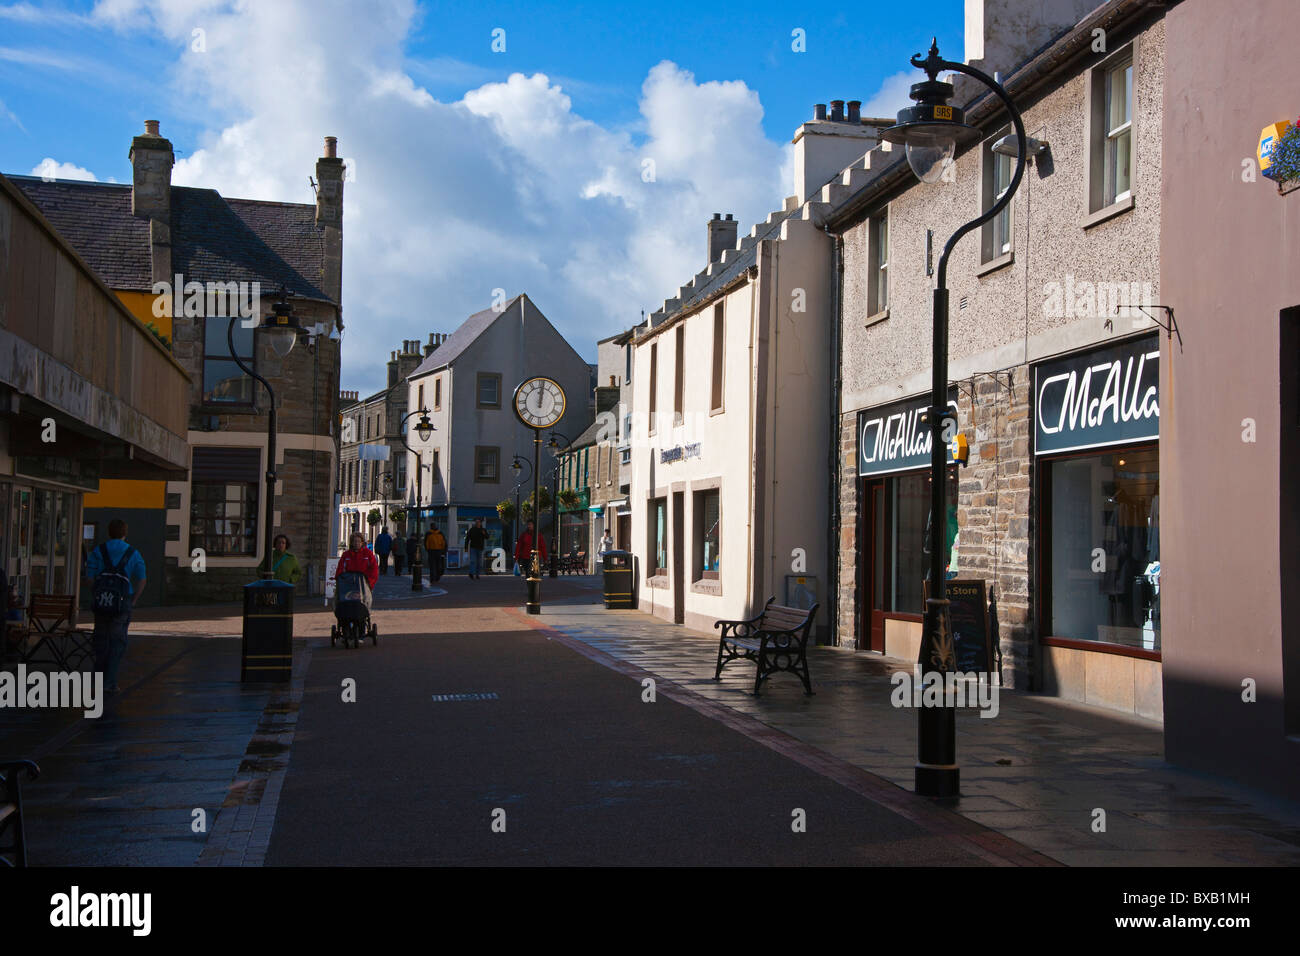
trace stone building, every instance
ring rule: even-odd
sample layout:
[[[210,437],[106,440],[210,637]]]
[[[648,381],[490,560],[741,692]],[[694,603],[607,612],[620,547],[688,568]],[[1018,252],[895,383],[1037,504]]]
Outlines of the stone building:
[[[338,479],[339,503],[338,544],[344,548],[349,533],[360,532],[371,541],[384,525],[392,531],[391,513],[404,508],[407,495],[407,452],[402,440],[414,419],[408,419],[406,379],[446,337],[432,332],[422,354],[419,340],[403,340],[401,351],[391,351],[387,367],[386,388],[362,399],[355,390],[340,392],[341,433]],[[372,526],[367,519],[373,510],[380,513],[380,524]]]
[[[326,557],[334,553],[330,533],[336,458],[344,166],[333,137],[325,138],[325,155],[315,162],[315,204],[228,199],[213,190],[171,185],[174,151],[153,120],[129,147],[133,176],[131,185],[22,179],[19,186],[135,316],[155,328],[190,378],[186,437],[190,448],[187,480],[122,480],[87,498],[87,518],[103,525],[113,516],[127,516],[142,555],[166,573],[152,574],[145,600],[180,603],[238,599],[243,585],[256,578],[263,555],[263,497],[268,464],[277,470],[275,529],[287,533],[306,575],[300,590],[320,594]],[[247,325],[268,312],[282,288],[309,336],[283,359]],[[277,462],[267,463],[267,393],[232,361],[228,332],[233,314],[235,350],[276,389],[278,424]]]
[[[1014,4],[968,6],[968,56],[988,73],[996,72],[1022,111],[1027,134],[1042,143],[1007,211],[958,243],[950,260],[950,394],[970,450],[970,465],[954,468],[955,541],[949,572],[985,582],[995,597],[1004,686],[1049,693],[1158,719],[1162,713],[1158,543],[1160,346],[1156,323],[1139,309],[1160,301],[1162,112],[1165,86],[1164,3],[1086,1],[1043,6],[1049,16],[1012,37],[995,29]],[[988,209],[1008,184],[1015,156],[994,147],[1009,131],[1005,112],[988,95],[968,103],[967,122],[983,131],[937,186],[918,183],[900,151],[883,144],[841,175],[845,195],[827,222],[839,239],[840,351],[838,494],[838,637],[842,644],[914,659],[919,646],[929,500],[929,435],[917,419],[929,400],[933,281],[926,266],[957,227]],[[972,100],[972,86],[958,85],[956,103]]]

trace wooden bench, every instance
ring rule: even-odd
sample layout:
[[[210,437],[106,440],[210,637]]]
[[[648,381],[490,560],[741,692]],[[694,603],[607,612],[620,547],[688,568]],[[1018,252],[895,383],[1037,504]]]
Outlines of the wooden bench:
[[[788,671],[800,677],[807,695],[813,695],[806,653],[808,640],[818,604],[807,610],[772,604],[775,598],[769,598],[762,612],[754,618],[740,621],[718,620],[714,626],[722,630],[714,681],[720,681],[723,667],[737,659],[753,660],[757,667],[753,694],[758,697],[762,682],[777,671]]]
[[[32,781],[40,775],[39,767],[31,760],[0,760],[0,863],[12,867],[25,867],[27,863],[25,838],[23,826],[21,789],[20,779],[24,771]]]
[[[90,633],[75,627],[76,604],[74,595],[57,595],[33,594],[27,613],[27,624],[15,635],[21,644],[20,658],[23,664],[50,663],[64,671],[78,670],[94,660]],[[44,649],[51,655],[48,661],[39,660],[38,656]],[[26,647],[33,637],[37,638],[34,646]]]

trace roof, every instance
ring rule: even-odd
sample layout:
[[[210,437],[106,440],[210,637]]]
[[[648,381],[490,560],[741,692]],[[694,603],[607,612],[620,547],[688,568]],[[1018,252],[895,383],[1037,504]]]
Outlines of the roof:
[[[269,291],[284,287],[292,294],[330,302],[318,285],[324,270],[323,238],[315,223],[314,205],[223,198],[216,190],[173,186],[171,195],[172,271],[184,276],[185,281],[259,282]],[[148,219],[132,215],[132,187],[128,185],[9,176],[111,289],[151,292],[153,281]]]
[[[452,364],[481,335],[497,320],[513,309],[516,302],[528,298],[522,293],[513,298],[503,309],[489,308],[473,314],[469,317],[424,359],[422,363],[410,374],[409,378],[417,377]]]

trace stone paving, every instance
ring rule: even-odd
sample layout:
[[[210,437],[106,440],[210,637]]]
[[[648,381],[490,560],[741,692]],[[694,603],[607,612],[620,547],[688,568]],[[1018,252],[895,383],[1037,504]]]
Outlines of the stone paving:
[[[962,796],[950,804],[957,813],[1068,865],[1139,866],[1190,865],[1300,865],[1300,806],[1205,775],[1172,767],[1163,760],[1163,738],[1159,724],[1043,696],[1004,691],[997,718],[982,718],[971,709],[957,711],[957,734]],[[533,621],[785,733],[911,792],[918,723],[915,710],[890,706],[890,673],[913,670],[911,662],[820,646],[810,653],[815,696],[806,698],[796,677],[779,673],[764,684],[761,698],[752,697],[753,664],[737,662],[724,669],[722,682],[713,682],[718,638],[666,623],[643,612],[605,610],[593,581],[591,598],[546,604]],[[1094,810],[1105,810],[1106,832],[1093,832]]]

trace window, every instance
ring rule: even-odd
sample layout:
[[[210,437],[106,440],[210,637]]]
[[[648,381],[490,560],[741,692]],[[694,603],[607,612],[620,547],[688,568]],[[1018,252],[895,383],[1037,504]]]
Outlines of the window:
[[[440,469],[440,449],[434,449],[432,453],[432,461],[431,468],[432,472],[431,481],[435,484],[439,483]]]
[[[889,249],[888,244],[889,231],[888,226],[888,211],[884,210],[869,220],[869,233],[871,269],[868,279],[868,293],[869,307],[872,315],[878,315],[887,311],[889,299],[888,268]]]
[[[674,402],[674,425],[680,425],[683,420],[684,405],[683,401],[684,395],[684,323],[678,325],[675,332]]]
[[[925,470],[868,481],[865,503],[869,514],[868,568],[867,573],[870,590],[870,606],[873,612],[918,615],[924,614],[924,583],[929,570],[928,529],[930,509],[930,476]],[[956,537],[957,483],[950,468],[946,485],[949,497],[947,544],[951,546]]]
[[[1090,142],[1088,176],[1088,195],[1089,211],[1094,213],[1131,200],[1132,173],[1136,163],[1133,129],[1133,109],[1134,47],[1126,49],[1090,71],[1088,87],[1089,100]]]
[[[1046,590],[1044,634],[1051,637],[1113,644],[1153,651],[1160,651],[1159,568],[1159,445],[1152,444],[1044,462],[1045,517],[1041,525]]]
[[[1007,128],[1000,131],[982,145],[982,161],[981,210],[986,213],[1005,193],[1009,187],[1014,163],[1014,157],[995,153],[992,148],[997,141],[1009,133],[1011,129]],[[1012,252],[1011,209],[1009,204],[995,218],[981,227],[981,263],[988,263]]]
[[[499,448],[493,447],[475,446],[475,482],[490,482],[494,483],[499,481]]]
[[[401,455],[396,460],[395,471],[396,469],[396,488],[398,492],[404,491],[406,484],[407,460],[405,455]]]
[[[720,503],[720,491],[715,489],[696,493],[694,502],[695,534],[694,576],[696,580],[718,578],[720,566],[719,553]]]
[[[210,556],[254,556],[257,551],[259,480],[261,468],[261,450],[257,448],[221,448],[199,447],[193,450],[191,481],[190,547],[202,548]]]
[[[440,376],[434,379],[434,410],[440,410],[442,405],[442,381]]]
[[[650,367],[648,413],[648,426],[650,435],[656,432],[657,416],[657,342],[650,346]]]
[[[422,383],[418,386],[417,395],[417,408],[422,411],[425,408],[424,401],[424,384]]]
[[[650,576],[664,575],[668,574],[668,553],[667,498],[652,499],[649,505],[649,547],[650,563],[649,572]]]
[[[501,408],[501,394],[502,376],[498,373],[477,373],[477,404],[479,408]]]
[[[230,319],[226,318],[213,318],[204,320],[203,402],[208,404],[253,405],[253,379],[244,373],[232,359],[227,333]],[[235,353],[248,367],[254,368],[254,329],[245,327],[241,321],[236,321],[233,330]]]
[[[724,303],[719,303],[714,307],[713,326],[712,369],[711,411],[721,411],[723,407],[723,380],[725,336],[724,313]]]

